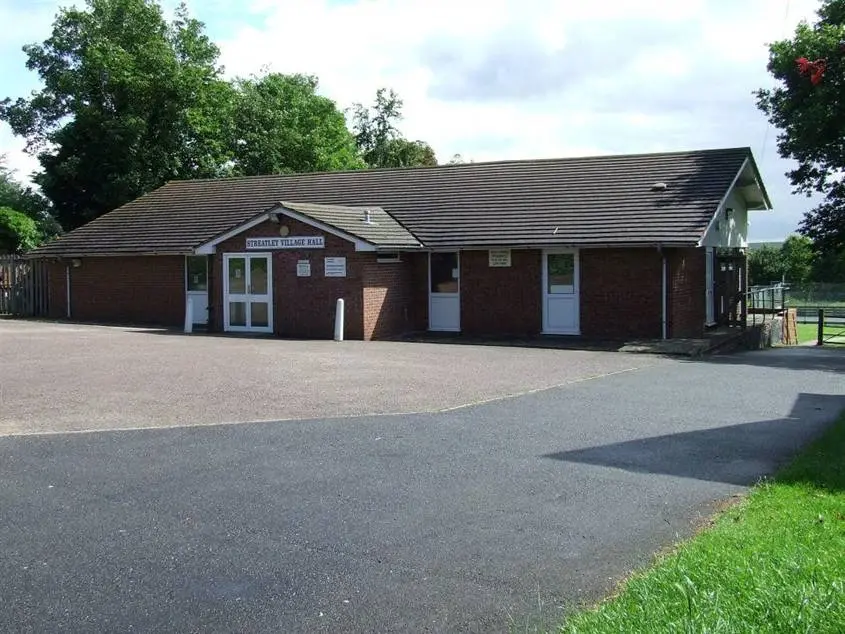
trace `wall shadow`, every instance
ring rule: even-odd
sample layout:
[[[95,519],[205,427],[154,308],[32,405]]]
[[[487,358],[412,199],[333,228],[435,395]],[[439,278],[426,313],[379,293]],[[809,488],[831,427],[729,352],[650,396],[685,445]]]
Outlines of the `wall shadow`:
[[[686,361],[693,363],[701,363],[731,365],[743,365],[752,367],[818,371],[841,373],[845,374],[845,347],[793,346],[795,347],[781,347],[750,351],[743,351],[706,356]]]
[[[753,484],[762,476],[770,475],[787,462],[804,446],[825,431],[845,408],[845,395],[799,394],[788,417],[784,418],[652,437],[570,451],[547,454],[542,457],[563,461],[616,468],[638,473],[660,474],[746,486]]]

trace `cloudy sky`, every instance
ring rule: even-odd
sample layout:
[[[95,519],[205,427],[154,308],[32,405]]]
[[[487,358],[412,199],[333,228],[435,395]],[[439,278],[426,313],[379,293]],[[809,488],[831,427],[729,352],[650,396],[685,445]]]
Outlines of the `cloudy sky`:
[[[812,200],[792,194],[784,174],[791,166],[776,155],[776,133],[754,105],[753,90],[772,84],[766,71],[767,43],[790,35],[801,19],[813,20],[818,0],[605,0],[599,3],[576,0],[384,0],[191,0],[187,3],[220,47],[227,75],[247,75],[267,67],[278,72],[307,72],[320,77],[321,92],[345,107],[355,102],[370,102],[379,86],[393,87],[405,101],[404,134],[430,143],[444,162],[455,153],[476,161],[744,146],[752,147],[775,207],[774,212],[752,215],[751,240],[779,239],[792,232]],[[36,75],[25,68],[21,45],[46,39],[57,7],[74,3],[70,0],[0,0],[0,21],[9,29],[0,41],[0,96],[22,96],[38,86]],[[37,164],[22,152],[23,142],[0,123],[0,150],[23,179]],[[176,2],[161,3],[169,10]]]

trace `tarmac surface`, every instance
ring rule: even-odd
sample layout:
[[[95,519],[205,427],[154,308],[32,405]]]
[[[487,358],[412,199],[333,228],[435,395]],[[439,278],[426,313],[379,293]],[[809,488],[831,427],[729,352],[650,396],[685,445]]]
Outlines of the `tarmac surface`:
[[[31,420],[28,434],[0,437],[0,631],[431,632],[531,631],[558,623],[574,606],[599,599],[633,568],[647,564],[654,552],[692,534],[720,503],[776,469],[827,426],[845,406],[845,353],[801,346],[692,361],[629,357],[637,367],[590,380],[561,381],[562,386],[445,411],[273,422],[66,433],[31,433],[42,424]],[[478,360],[501,349],[466,347],[466,356]],[[95,408],[110,401],[100,398],[88,404],[100,425],[107,421]],[[562,359],[548,366],[564,368],[573,351],[550,351]],[[86,344],[86,356],[105,344],[95,337]],[[73,363],[60,355],[57,364],[69,373]],[[205,338],[210,344],[229,345],[227,339]],[[599,358],[595,368],[617,367]],[[0,339],[5,359],[8,339]]]
[[[663,359],[592,351],[535,349],[414,342],[309,341],[266,338],[175,334],[165,331],[0,319],[0,435],[8,434],[201,425],[238,422],[436,411],[515,395],[660,363]]]

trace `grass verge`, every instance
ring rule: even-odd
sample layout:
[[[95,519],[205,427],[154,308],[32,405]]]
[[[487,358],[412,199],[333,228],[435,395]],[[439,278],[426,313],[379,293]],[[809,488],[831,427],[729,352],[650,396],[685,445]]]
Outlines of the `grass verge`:
[[[817,331],[818,327],[817,323],[797,323],[797,330],[798,340],[800,344],[809,343],[815,343],[817,340]],[[824,332],[824,336],[832,340],[824,344],[841,345],[845,344],[845,324],[840,324],[825,324]]]
[[[722,513],[712,527],[657,561],[654,567],[631,577],[619,595],[591,610],[572,615],[559,631],[569,633],[672,632],[747,632],[779,634],[789,632],[845,632],[845,412],[834,426],[774,479],[756,486],[746,500]]]

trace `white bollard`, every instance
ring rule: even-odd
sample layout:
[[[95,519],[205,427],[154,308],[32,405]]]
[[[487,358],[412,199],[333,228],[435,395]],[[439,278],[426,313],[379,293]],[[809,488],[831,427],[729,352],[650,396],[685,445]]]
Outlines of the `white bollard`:
[[[338,299],[336,305],[335,327],[334,336],[334,341],[343,341],[344,335],[344,299]]]
[[[193,303],[191,297],[186,297],[185,323],[184,324],[184,333],[188,334],[192,334],[193,320]]]

